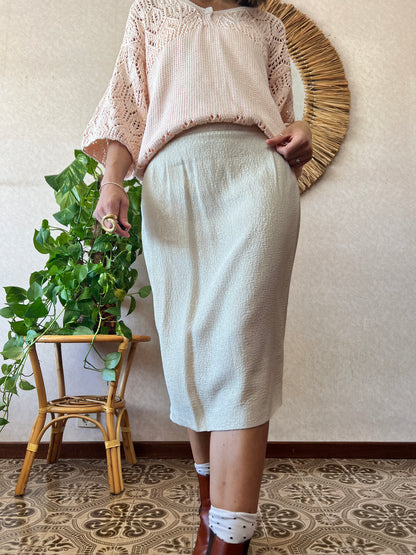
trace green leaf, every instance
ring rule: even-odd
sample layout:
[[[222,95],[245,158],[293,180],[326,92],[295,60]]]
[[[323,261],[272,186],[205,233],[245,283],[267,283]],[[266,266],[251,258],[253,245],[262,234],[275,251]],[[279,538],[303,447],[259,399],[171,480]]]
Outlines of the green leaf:
[[[45,179],[49,186],[50,185],[55,191],[59,190],[59,185],[57,182],[57,175],[51,175],[49,176],[45,176]]]
[[[100,286],[104,289],[107,285],[109,281],[108,274],[106,273],[102,273],[99,278],[98,282]]]
[[[24,316],[28,307],[28,305],[16,303],[11,303],[10,305],[10,309],[13,311],[16,316],[20,318],[24,318]]]
[[[1,354],[2,354],[5,360],[9,359],[12,360],[19,360],[23,357],[24,353],[23,348],[20,346],[12,346],[10,347],[4,348]]]
[[[95,308],[91,314],[91,318],[93,322],[98,322],[99,318],[99,311],[98,307],[95,307]],[[102,334],[102,331],[101,332]]]
[[[31,304],[29,304],[26,312],[24,317],[27,318],[42,318],[48,315],[48,308],[43,303],[40,297]]]
[[[90,300],[92,298],[92,294],[89,288],[85,287],[82,292],[78,298],[78,301],[86,300]],[[88,270],[87,271],[88,273]]]
[[[52,251],[54,244],[53,240],[50,242],[50,233],[49,229],[41,228],[39,231],[35,229],[33,240],[33,244],[36,250],[42,254],[48,254]]]
[[[128,191],[129,203],[129,212],[136,212],[140,211],[141,193],[141,186],[135,186],[134,187],[135,183],[130,181],[128,182],[124,182],[124,186],[128,185],[129,187]],[[136,184],[139,183],[136,180]]]
[[[39,334],[35,331],[31,329],[29,329],[26,334],[25,338],[25,342],[29,345],[32,343]]]
[[[104,368],[101,372],[101,377],[102,375],[103,380],[108,381],[114,381],[116,377],[116,374],[115,370]]]
[[[72,296],[72,294],[75,284],[74,274],[70,268],[69,270],[60,275],[60,280],[65,287],[69,290],[70,294],[70,299]]]
[[[33,237],[33,244],[36,250],[42,254],[48,254],[50,250],[43,246],[46,242],[45,238],[45,234],[43,230],[39,230],[35,229]]]
[[[34,389],[35,389],[35,386],[34,386],[25,380],[21,380],[19,383],[20,390],[21,389],[27,391]]]
[[[150,286],[145,286],[140,289],[139,292],[140,297],[145,298],[150,295],[151,291],[151,286],[149,285]]]
[[[79,210],[79,206],[76,202],[70,206],[65,208],[57,213],[53,214],[53,216],[57,221],[63,225],[67,226],[68,225],[73,221],[76,214],[77,214]]]
[[[58,322],[52,319],[52,320],[44,322],[43,327],[48,329],[48,333],[51,335],[57,335],[61,334],[61,332],[62,328]]]
[[[1,309],[0,310],[0,316],[1,316],[8,319],[13,317],[14,315],[14,314],[13,310],[9,307],[5,307]]]
[[[75,277],[78,282],[79,283],[83,282],[86,278],[88,274],[88,269],[86,265],[77,264],[75,267],[74,272]]]
[[[21,337],[16,336],[14,337],[10,337],[3,347],[5,349],[12,347],[22,347],[23,345],[23,338]]]
[[[72,259],[76,261],[78,261],[81,257],[82,252],[82,248],[80,244],[78,242],[73,244],[68,247],[67,252]]]
[[[122,321],[118,321],[116,325],[116,333],[129,339],[132,339],[132,333],[130,329]]]
[[[60,264],[50,264],[52,265],[47,264],[47,265],[49,269],[49,273],[52,277],[53,276],[60,274],[65,269],[61,267]]]
[[[111,250],[112,246],[111,235],[105,234],[104,235],[100,235],[94,242],[94,243],[92,247],[92,252],[107,252],[105,251]]]
[[[64,325],[54,330],[54,334],[59,335],[73,335],[73,330],[70,326],[69,323],[68,325]]]
[[[56,290],[56,285],[53,283],[49,283],[44,292],[45,297],[51,301],[55,306],[57,301]]]
[[[121,353],[117,352],[113,352],[108,354],[107,354],[104,360],[104,362],[105,368],[110,369],[115,369],[118,364],[121,358]]]
[[[89,328],[81,325],[74,328],[73,335],[94,335],[94,331]]]
[[[73,323],[77,322],[81,315],[81,311],[77,308],[72,308],[72,307],[66,309],[64,314],[63,323],[65,325],[70,324],[68,323]]]
[[[29,282],[31,286],[35,281],[41,285],[48,279],[47,271],[43,270],[41,271],[36,271],[31,274]]]
[[[4,376],[7,376],[10,372],[13,366],[14,365],[8,364],[2,364],[1,369]]]
[[[59,193],[65,193],[70,191],[82,182],[84,178],[86,173],[86,169],[82,161],[76,159],[56,177],[56,182],[59,188]]]
[[[105,272],[102,262],[98,263],[99,264],[89,263],[87,264],[89,277],[91,279],[95,278],[101,274]],[[94,296],[94,294],[91,295]]]
[[[74,153],[76,159],[83,163],[86,168],[87,168],[87,172],[91,175],[94,175],[96,169],[98,165],[98,162],[80,150],[75,150]]]
[[[85,165],[87,165],[89,157],[88,156],[88,155],[81,150],[77,149],[74,150],[74,155],[75,159],[77,159],[82,163]]]
[[[27,297],[29,301],[33,301],[37,299],[38,298],[42,297],[43,293],[43,290],[40,284],[36,282],[33,282],[27,292]]]
[[[74,200],[72,195],[71,192],[65,191],[67,192],[62,192],[59,190],[55,192],[55,200],[62,210],[63,209],[72,205]]]
[[[82,314],[84,318],[87,316],[91,316],[95,309],[96,305],[95,301],[91,299],[89,300],[82,300],[77,302],[78,307]]]
[[[3,387],[4,391],[15,394],[17,394],[16,382],[16,378],[14,377],[7,377],[4,383],[3,382]]]
[[[126,295],[126,291],[123,289],[117,289],[114,291],[114,295],[119,299],[122,301],[123,301]]]
[[[130,307],[128,311],[127,315],[131,314],[135,309],[136,307],[136,301],[134,297],[132,295],[131,300]]]
[[[64,304],[69,301],[73,298],[72,291],[65,288],[62,288],[59,292],[59,297],[62,303],[63,304]]]
[[[10,326],[14,332],[18,335],[22,335],[23,336],[27,334],[28,328],[24,321],[20,321],[10,322]]]
[[[4,418],[0,417],[0,427],[4,426],[10,422]]]
[[[115,305],[120,306],[120,301],[114,296],[113,291],[114,290],[111,290],[107,292],[105,296],[102,296],[102,304],[110,306]]]
[[[111,307],[105,310],[106,313],[109,314],[117,316],[119,316],[121,315],[120,306],[113,306],[115,307]]]
[[[26,300],[27,296],[26,290],[22,288],[18,287],[4,287],[4,289],[6,293],[6,302],[9,303],[15,303],[15,302],[19,303]]]

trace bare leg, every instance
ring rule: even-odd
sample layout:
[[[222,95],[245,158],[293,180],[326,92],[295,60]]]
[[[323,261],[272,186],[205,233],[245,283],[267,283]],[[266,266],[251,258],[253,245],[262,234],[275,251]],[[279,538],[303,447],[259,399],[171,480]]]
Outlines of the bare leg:
[[[191,445],[194,462],[198,464],[202,464],[210,462],[210,440],[211,432],[196,432],[188,428],[188,435]]]
[[[239,512],[256,513],[261,482],[264,466],[269,423],[268,422],[258,427],[240,430],[224,431],[216,431],[211,433],[210,459],[211,465],[211,501],[213,506],[233,512]]]

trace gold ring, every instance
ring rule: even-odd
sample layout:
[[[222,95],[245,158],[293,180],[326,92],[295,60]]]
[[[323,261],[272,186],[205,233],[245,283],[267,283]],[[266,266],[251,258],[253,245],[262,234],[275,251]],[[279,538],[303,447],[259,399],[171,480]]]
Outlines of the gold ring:
[[[101,220],[101,226],[104,231],[109,233],[113,233],[116,229],[117,215],[111,214],[109,214],[104,216]],[[108,220],[110,222],[109,225],[105,223]]]

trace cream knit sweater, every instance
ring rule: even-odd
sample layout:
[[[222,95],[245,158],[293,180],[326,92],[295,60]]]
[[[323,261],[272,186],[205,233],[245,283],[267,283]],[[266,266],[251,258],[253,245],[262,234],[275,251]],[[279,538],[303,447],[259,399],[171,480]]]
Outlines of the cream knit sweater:
[[[182,131],[201,124],[227,122],[250,126],[256,125],[269,137],[278,134],[286,124],[294,121],[291,85],[290,61],[287,49],[283,23],[274,16],[257,8],[240,7],[218,11],[200,7],[189,0],[136,0],[131,7],[122,44],[111,81],[84,134],[82,146],[86,153],[105,165],[108,141],[117,140],[128,148],[134,162],[128,173],[141,179],[149,162],[164,145]]]

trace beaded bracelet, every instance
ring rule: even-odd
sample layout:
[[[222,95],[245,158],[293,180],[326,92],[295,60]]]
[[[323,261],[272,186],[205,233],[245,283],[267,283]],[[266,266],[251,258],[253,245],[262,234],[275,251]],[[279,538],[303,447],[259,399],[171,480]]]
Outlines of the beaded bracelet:
[[[123,186],[124,185],[119,184],[115,182],[106,182],[100,185],[100,194],[104,186],[111,184],[117,186],[119,188],[127,195],[127,193]]]

